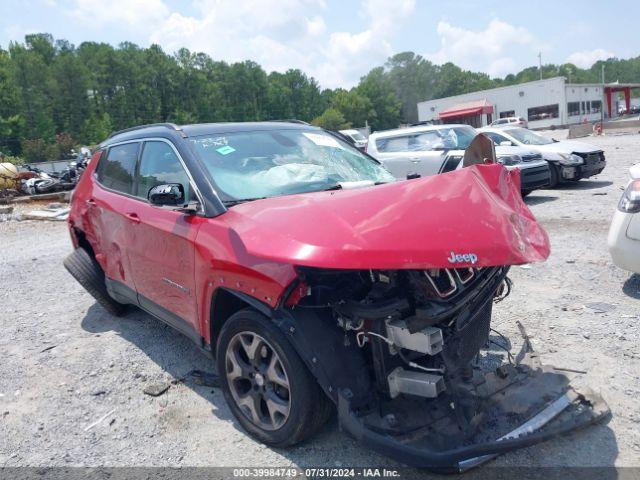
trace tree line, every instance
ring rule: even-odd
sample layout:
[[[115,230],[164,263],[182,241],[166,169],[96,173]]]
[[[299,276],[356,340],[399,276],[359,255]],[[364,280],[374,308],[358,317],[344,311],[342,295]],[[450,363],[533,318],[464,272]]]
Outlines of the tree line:
[[[451,63],[436,65],[411,51],[393,55],[384,65],[372,69],[351,89],[323,89],[316,80],[298,69],[268,73],[258,64],[250,60],[234,63],[215,60],[206,54],[192,52],[184,48],[173,54],[166,53],[156,44],[144,49],[127,41],[115,47],[106,43],[84,42],[77,47],[64,40],[55,40],[50,34],[29,34],[23,42],[11,42],[6,50],[0,48],[0,151],[32,161],[57,159],[74,145],[93,145],[105,139],[110,132],[140,124],[163,122],[185,123],[287,119],[305,120],[329,129],[369,126],[375,131],[417,121],[416,103],[421,101],[539,79],[539,68],[532,67],[504,78],[491,78],[484,73],[465,71]],[[543,66],[544,78],[563,75],[575,82],[600,82],[600,62],[585,70],[570,64]],[[605,62],[608,81],[638,81],[640,77],[640,56],[629,60],[610,59]]]

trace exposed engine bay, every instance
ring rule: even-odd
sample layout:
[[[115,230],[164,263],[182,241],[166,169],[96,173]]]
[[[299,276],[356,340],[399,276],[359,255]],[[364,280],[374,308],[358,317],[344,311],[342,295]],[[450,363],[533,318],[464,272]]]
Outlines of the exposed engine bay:
[[[514,357],[508,352],[508,363],[495,363],[480,354],[490,340],[492,307],[508,295],[512,286],[508,276],[509,266],[420,270],[338,270],[299,268],[300,281],[290,293],[286,316],[280,320],[321,385],[338,406],[341,425],[358,439],[387,455],[414,466],[458,471],[475,466],[502,452],[543,440],[547,423],[562,416],[565,420],[554,435],[603,418],[609,411],[603,400],[595,394],[574,392],[566,375],[540,363],[521,325],[524,342],[521,352]],[[527,442],[520,438],[526,432]]]
[[[308,286],[307,295],[300,300],[298,308],[326,306],[331,309],[337,326],[344,330],[346,342],[353,336],[357,345],[371,361],[376,389],[392,398],[404,393],[433,399],[447,389],[456,389],[459,382],[465,383],[472,375],[471,363],[488,339],[493,299],[508,294],[510,282],[507,277],[508,267],[489,267],[483,268],[377,271],[355,271],[351,272],[304,269],[304,278]]]

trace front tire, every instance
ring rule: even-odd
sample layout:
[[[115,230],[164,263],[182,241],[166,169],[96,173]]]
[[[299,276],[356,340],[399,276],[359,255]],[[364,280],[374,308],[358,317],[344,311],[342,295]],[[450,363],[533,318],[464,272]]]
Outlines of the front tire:
[[[313,435],[327,419],[330,409],[329,401],[289,341],[270,319],[252,309],[243,309],[230,317],[221,331],[217,346],[217,368],[225,398],[236,419],[249,434],[264,443],[276,447],[287,447],[303,441]]]
[[[549,188],[553,188],[557,187],[560,182],[560,170],[558,166],[553,164],[549,164],[550,172],[550,181],[548,189]]]

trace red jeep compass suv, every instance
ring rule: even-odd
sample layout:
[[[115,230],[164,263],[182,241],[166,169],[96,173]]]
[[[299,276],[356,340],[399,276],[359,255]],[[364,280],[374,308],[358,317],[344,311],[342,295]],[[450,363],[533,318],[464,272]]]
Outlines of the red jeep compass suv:
[[[508,266],[544,260],[549,254],[548,238],[520,197],[519,175],[498,164],[483,164],[432,177],[397,181],[375,160],[343,140],[341,136],[297,121],[190,125],[156,124],[119,131],[101,144],[73,194],[69,227],[75,251],[64,261],[67,270],[112,314],[121,315],[132,304],[178,329],[215,360],[225,398],[239,423],[252,435],[271,446],[289,446],[311,436],[336,408],[342,427],[371,448],[411,465],[439,469],[465,470],[509,449],[519,448],[602,418],[608,410],[599,398],[574,391],[564,375],[543,370],[528,347],[512,365],[487,365],[483,348],[488,341],[493,303],[509,294]],[[558,425],[538,430],[561,413],[568,417]]]

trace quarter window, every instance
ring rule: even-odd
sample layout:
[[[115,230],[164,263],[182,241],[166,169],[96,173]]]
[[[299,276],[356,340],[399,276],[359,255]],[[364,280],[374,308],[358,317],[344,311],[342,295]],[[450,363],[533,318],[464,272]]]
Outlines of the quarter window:
[[[122,193],[133,194],[134,177],[137,158],[140,144],[136,142],[115,146],[110,148],[106,158],[100,161],[97,172],[98,181],[104,186]]]
[[[185,188],[185,199],[191,199],[191,190],[188,176],[182,164],[171,146],[164,142],[154,141],[145,142],[140,162],[137,191],[136,197],[147,199],[149,190],[157,185],[173,183],[179,183]]]

